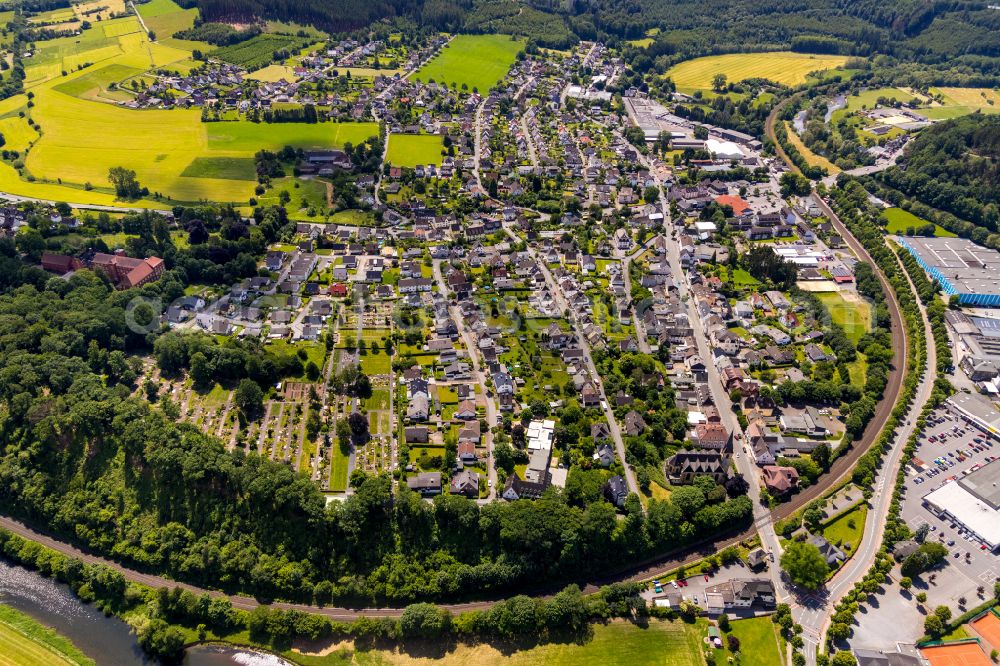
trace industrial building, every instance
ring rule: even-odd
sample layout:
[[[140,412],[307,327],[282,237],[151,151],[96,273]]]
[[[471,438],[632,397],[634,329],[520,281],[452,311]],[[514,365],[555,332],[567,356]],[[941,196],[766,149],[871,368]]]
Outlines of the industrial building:
[[[992,401],[981,395],[970,393],[959,392],[947,399],[945,403],[948,410],[976,429],[1000,441],[1000,413]]]
[[[961,478],[947,483],[926,495],[922,500],[928,509],[937,515],[943,516],[960,524],[974,535],[993,552],[1000,547],[1000,485],[1000,461],[995,461]]]
[[[974,306],[1000,306],[1000,252],[980,246],[966,239],[952,238],[897,237],[898,242],[909,251],[929,275],[940,283],[945,294],[957,296],[960,304]]]

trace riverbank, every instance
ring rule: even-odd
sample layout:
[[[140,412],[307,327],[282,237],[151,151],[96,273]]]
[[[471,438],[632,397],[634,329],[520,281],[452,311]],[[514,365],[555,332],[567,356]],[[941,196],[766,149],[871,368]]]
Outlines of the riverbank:
[[[38,622],[29,616],[11,607],[0,604],[0,660],[24,666],[95,666],[96,662],[84,654],[67,638]]]

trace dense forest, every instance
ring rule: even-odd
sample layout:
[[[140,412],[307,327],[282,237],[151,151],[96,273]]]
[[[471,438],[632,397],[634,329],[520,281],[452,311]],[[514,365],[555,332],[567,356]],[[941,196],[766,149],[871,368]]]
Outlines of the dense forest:
[[[990,233],[997,232],[1000,224],[1000,122],[1000,116],[974,114],[937,124],[924,130],[911,144],[897,166],[882,172],[878,179],[885,185],[902,193],[907,197],[972,223]]]
[[[406,17],[439,29],[523,34],[546,46],[563,46],[577,39],[639,39],[654,27],[659,31],[648,53],[651,59],[664,55],[695,55],[719,52],[788,48],[809,52],[868,55],[882,53],[935,62],[962,56],[1000,56],[1000,14],[980,0],[952,0],[946,1],[904,0],[888,3],[871,0],[767,0],[593,0],[567,3],[548,0],[392,0],[325,2],[321,0],[185,0],[187,6],[199,6],[206,21],[248,21],[255,18],[271,18],[310,24],[337,32],[360,28],[382,18]]]

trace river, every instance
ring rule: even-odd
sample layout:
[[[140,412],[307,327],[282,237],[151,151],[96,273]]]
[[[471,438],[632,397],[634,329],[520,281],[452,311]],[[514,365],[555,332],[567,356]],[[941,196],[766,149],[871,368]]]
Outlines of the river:
[[[83,652],[102,666],[155,666],[155,662],[145,657],[128,625],[114,616],[107,617],[93,606],[83,603],[63,584],[0,558],[0,602],[22,612],[69,639]],[[183,666],[289,666],[288,662],[272,654],[260,653],[231,646],[216,646],[204,645],[188,649]]]

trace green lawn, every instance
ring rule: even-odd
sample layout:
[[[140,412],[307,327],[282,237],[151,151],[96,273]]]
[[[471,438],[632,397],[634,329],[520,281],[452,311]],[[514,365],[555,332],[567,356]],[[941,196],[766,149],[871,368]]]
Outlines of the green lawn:
[[[823,303],[830,315],[833,322],[841,326],[849,338],[856,343],[864,333],[868,332],[871,327],[871,309],[870,304],[855,295],[856,300],[849,301],[839,292],[824,292],[816,294],[817,298]]]
[[[414,167],[418,165],[441,164],[443,157],[441,153],[443,146],[443,137],[439,135],[390,134],[386,159],[392,165],[402,167]]]
[[[51,666],[68,665],[91,666],[96,663],[75,647],[71,641],[39,623],[28,616],[7,606],[0,605],[0,664],[15,666]]]
[[[752,277],[745,269],[738,268],[732,271],[732,280],[735,285],[740,287],[751,286],[755,286],[760,284],[759,281]]]
[[[823,527],[822,534],[827,540],[835,545],[839,543],[842,549],[848,553],[853,552],[859,544],[863,533],[867,512],[867,508],[864,504],[860,505],[836,518]]]
[[[388,409],[389,405],[389,389],[374,389],[371,396],[364,401],[364,408],[367,410],[381,410]]]
[[[898,208],[890,208],[882,211],[882,216],[887,222],[885,227],[887,232],[899,235],[906,235],[907,229],[917,229],[928,224],[928,221],[916,216],[905,210]],[[946,238],[957,237],[955,234],[935,224],[934,227],[936,237],[946,237]]]
[[[570,642],[552,643],[518,649],[506,645],[502,651],[490,645],[409,644],[394,651],[364,648],[343,648],[325,656],[312,656],[289,651],[285,656],[304,666],[329,666],[354,663],[373,664],[414,664],[417,656],[432,658],[442,666],[458,666],[468,664],[479,666],[575,666],[587,664],[642,666],[704,666],[702,638],[706,635],[707,622],[700,619],[692,624],[655,620],[644,626],[618,620],[602,625],[593,625],[593,634],[581,643]],[[770,666],[781,662],[770,662]]]
[[[349,460],[349,455],[342,451],[338,442],[334,441],[331,448],[332,452],[331,474],[330,481],[330,490],[337,492],[342,492],[346,490],[348,481],[347,473]]]
[[[322,370],[324,364],[326,349],[322,343],[316,342],[293,342],[282,340],[278,340],[267,343],[266,348],[273,353],[282,355],[293,354],[297,354],[301,350],[305,350],[306,358],[302,360],[303,366],[311,360]],[[298,378],[292,377],[288,378],[292,380],[306,381],[304,373],[303,376]]]
[[[740,642],[740,653],[741,657],[739,663],[743,666],[775,666],[783,663],[782,657],[779,646],[779,639],[774,625],[769,616],[749,619],[731,621],[731,632]]]
[[[517,40],[505,35],[457,35],[441,52],[412,75],[416,80],[427,82],[433,81],[446,84],[450,87],[455,83],[459,89],[465,85],[469,91],[477,90],[484,94],[503,78],[524,46],[524,40]]]
[[[360,356],[360,365],[363,373],[369,375],[382,375],[389,374],[391,370],[391,357],[383,352],[376,354],[369,352]]]

